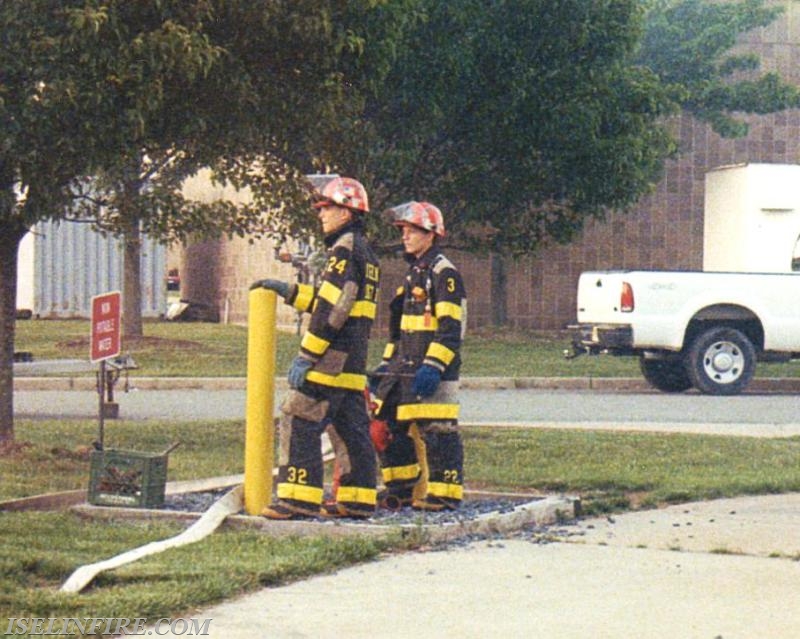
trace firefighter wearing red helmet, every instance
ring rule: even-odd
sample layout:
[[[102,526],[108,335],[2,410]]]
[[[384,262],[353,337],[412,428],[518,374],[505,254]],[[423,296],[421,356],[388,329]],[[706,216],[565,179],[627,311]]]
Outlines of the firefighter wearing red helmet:
[[[441,251],[437,241],[445,235],[444,221],[441,211],[431,203],[411,201],[388,210],[389,221],[400,229],[409,269],[390,306],[390,339],[375,378],[376,417],[387,420],[392,436],[380,456],[385,489],[380,502],[390,507],[409,505],[417,509],[433,511],[458,508],[463,496],[463,446],[458,427],[459,407],[457,393],[461,361],[460,352],[465,315],[466,296],[462,278],[455,266]]]
[[[269,519],[292,519],[322,516],[365,518],[374,513],[377,498],[375,454],[369,434],[370,423],[364,399],[368,337],[375,314],[379,277],[378,262],[364,235],[363,215],[370,210],[365,188],[356,180],[335,175],[315,175],[308,178],[312,185],[327,252],[318,288],[308,284],[290,284],[276,280],[260,280],[251,286],[273,289],[298,311],[311,313],[309,324],[288,374],[290,390],[281,407],[279,467],[275,500],[261,514]],[[321,434],[332,425],[336,442],[337,460],[341,470],[335,504],[323,504],[323,463],[321,451]]]

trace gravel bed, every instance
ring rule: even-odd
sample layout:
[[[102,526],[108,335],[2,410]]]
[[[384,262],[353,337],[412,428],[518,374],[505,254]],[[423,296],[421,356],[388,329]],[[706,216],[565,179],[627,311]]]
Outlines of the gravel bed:
[[[186,512],[196,512],[201,513],[207,510],[219,499],[231,490],[231,488],[225,488],[223,489],[166,495],[164,503],[159,509],[164,510]]]
[[[375,525],[400,526],[423,525],[432,526],[471,521],[489,513],[507,513],[526,501],[503,498],[466,499],[457,511],[427,512],[416,511],[409,507],[394,511],[380,509],[366,522]],[[580,533],[576,523],[563,523],[540,525],[533,524],[525,525],[516,530],[499,533],[466,533],[455,539],[439,542],[428,547],[429,550],[446,550],[453,547],[464,546],[474,542],[488,541],[492,544],[501,545],[503,540],[512,539],[522,539],[537,544],[561,542]],[[225,489],[170,495],[166,496],[162,510],[190,512],[204,512],[231,489]],[[365,521],[345,518],[337,521],[359,523]]]
[[[482,498],[465,500],[457,511],[426,512],[418,511],[408,507],[395,511],[384,509],[377,509],[375,515],[368,520],[369,523],[384,525],[426,524],[443,524],[457,522],[470,521],[482,515],[494,512],[502,513],[509,512],[524,501],[519,500]],[[225,489],[168,495],[160,509],[164,510],[190,512],[204,512],[231,489]],[[364,521],[344,518],[340,521]]]

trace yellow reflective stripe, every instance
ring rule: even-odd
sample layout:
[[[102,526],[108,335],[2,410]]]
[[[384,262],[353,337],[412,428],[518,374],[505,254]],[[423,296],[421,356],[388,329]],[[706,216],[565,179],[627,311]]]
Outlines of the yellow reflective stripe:
[[[461,500],[463,497],[463,486],[458,484],[438,482],[428,482],[428,494],[436,497]]]
[[[420,475],[421,469],[419,463],[414,463],[406,466],[386,467],[381,470],[382,479],[384,483],[392,481],[397,481],[416,480]]]
[[[314,287],[308,284],[298,284],[298,291],[292,306],[297,310],[303,312],[307,311],[310,304],[314,296]]]
[[[429,357],[434,358],[442,362],[446,365],[449,365],[455,357],[455,352],[443,345],[437,342],[431,342],[426,353],[426,358]]]
[[[357,503],[370,505],[374,506],[377,502],[377,490],[370,488],[353,487],[347,486],[339,486],[336,492],[336,501],[340,502]]]
[[[340,288],[328,281],[324,281],[319,288],[317,294],[318,298],[328,301],[331,305],[335,305],[339,300],[342,294],[342,290]]]
[[[375,302],[366,300],[355,301],[349,313],[349,317],[365,317],[371,319],[375,319],[377,306]],[[326,301],[332,305],[336,305],[342,294],[342,290],[338,287],[328,281],[322,283],[317,293],[317,297]]]
[[[392,341],[386,344],[382,357],[383,360],[390,360],[393,355],[395,351],[395,345]]]
[[[311,503],[317,505],[321,504],[323,496],[323,489],[318,487],[301,485],[290,483],[278,483],[276,490],[276,494],[279,499],[292,499]]]
[[[402,315],[401,320],[400,329],[406,331],[414,331],[418,332],[423,331],[436,331],[438,328],[438,320],[435,316],[427,317],[420,315]]]
[[[401,421],[409,421],[417,419],[458,419],[460,404],[445,404],[421,403],[419,404],[411,404],[399,405],[397,409],[397,419]]]
[[[438,302],[435,306],[435,313],[437,317],[450,317],[461,322],[462,316],[462,305],[449,302]]]
[[[319,337],[310,332],[306,332],[301,342],[301,348],[310,352],[316,355],[323,355],[331,343],[330,342]]]
[[[398,287],[396,291],[396,296],[399,296],[404,295],[404,288],[402,285]]]
[[[366,375],[346,373],[341,373],[337,375],[330,375],[311,370],[307,375],[306,380],[323,385],[351,390],[363,391],[366,386],[367,379]]]
[[[342,293],[341,289],[326,280],[319,288],[317,294],[318,298],[328,301],[331,305],[335,305],[338,301]]]
[[[376,310],[377,306],[375,302],[365,300],[361,300],[354,303],[353,307],[348,315],[351,317],[364,317],[370,319],[374,319],[376,315]]]

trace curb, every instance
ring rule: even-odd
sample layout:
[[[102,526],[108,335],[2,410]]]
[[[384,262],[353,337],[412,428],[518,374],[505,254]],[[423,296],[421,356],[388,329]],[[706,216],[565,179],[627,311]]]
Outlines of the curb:
[[[460,380],[460,388],[471,390],[587,390],[610,391],[651,391],[651,386],[642,378],[610,377],[465,377]],[[127,383],[130,389],[167,391],[172,390],[246,390],[246,378],[240,377],[130,377]],[[57,377],[14,377],[14,391],[52,390],[57,391],[97,391],[95,377],[77,376]],[[753,380],[745,393],[800,393],[800,377],[794,378],[758,378]],[[275,379],[275,390],[287,391],[288,385],[284,378]]]
[[[238,514],[228,515],[222,525],[238,528],[253,528],[275,535],[312,535],[325,534],[336,536],[355,534],[390,535],[398,532],[404,537],[414,536],[430,543],[450,542],[472,535],[505,534],[527,526],[542,526],[576,518],[580,515],[581,507],[580,497],[567,495],[536,495],[492,491],[468,490],[464,492],[467,498],[493,497],[525,500],[510,510],[485,513],[474,518],[426,525],[422,514],[420,523],[408,524],[346,522],[340,521],[273,521],[255,516]],[[86,519],[99,520],[121,519],[130,521],[155,520],[194,522],[202,517],[203,513],[159,509],[100,506],[87,503],[87,490],[73,490],[0,502],[0,511],[58,510],[66,508]],[[211,490],[242,485],[243,474],[200,479],[168,482],[164,493],[173,494]]]
[[[311,535],[327,535],[336,537],[367,534],[378,536],[386,536],[399,533],[403,537],[414,537],[428,543],[441,543],[453,541],[472,535],[505,534],[527,526],[543,526],[567,520],[573,520],[580,515],[580,498],[575,496],[549,495],[532,499],[515,507],[511,511],[486,513],[473,519],[429,524],[422,522],[413,524],[345,522],[340,520],[330,521],[308,521],[302,520],[274,521],[256,516],[236,514],[226,518],[221,527],[246,528],[255,529],[274,536]],[[94,520],[151,520],[193,522],[201,517],[202,513],[185,512],[153,509],[109,507],[80,503],[72,506],[69,510],[84,518]]]

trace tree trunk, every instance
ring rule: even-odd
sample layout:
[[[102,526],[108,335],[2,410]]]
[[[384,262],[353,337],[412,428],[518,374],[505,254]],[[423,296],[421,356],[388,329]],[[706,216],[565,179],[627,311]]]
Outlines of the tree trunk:
[[[0,225],[0,443],[14,441],[13,406],[13,370],[14,338],[16,314],[17,268],[17,258],[20,241],[24,237],[26,230],[11,224]]]
[[[141,289],[141,235],[138,220],[131,224],[128,232],[124,235],[123,240],[124,249],[122,302],[123,308],[122,325],[124,338],[139,338],[143,336],[143,327],[141,309],[142,294]]]
[[[508,320],[507,297],[507,275],[505,258],[497,253],[491,253],[491,296],[492,324],[497,327],[506,325]]]

